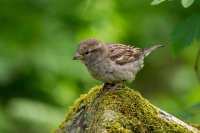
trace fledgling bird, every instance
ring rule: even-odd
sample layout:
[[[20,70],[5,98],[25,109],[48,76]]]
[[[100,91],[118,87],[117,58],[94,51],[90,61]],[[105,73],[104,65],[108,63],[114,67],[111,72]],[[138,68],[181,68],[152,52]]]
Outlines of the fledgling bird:
[[[143,49],[129,46],[121,44],[106,44],[102,42],[95,39],[88,39],[90,40],[83,41],[80,43],[79,48],[78,48],[74,57],[74,60],[81,60],[86,66],[88,70],[95,79],[102,81],[105,83],[113,84],[120,83],[124,81],[132,81],[134,80],[137,73],[143,68],[144,58],[145,57],[149,55],[150,53],[163,45],[155,45],[149,48],[145,48]]]

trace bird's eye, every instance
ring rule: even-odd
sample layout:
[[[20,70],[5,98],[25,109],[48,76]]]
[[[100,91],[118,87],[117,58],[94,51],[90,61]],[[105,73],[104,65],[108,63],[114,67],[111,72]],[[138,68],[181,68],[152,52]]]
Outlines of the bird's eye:
[[[89,54],[88,50],[85,54],[88,55]]]

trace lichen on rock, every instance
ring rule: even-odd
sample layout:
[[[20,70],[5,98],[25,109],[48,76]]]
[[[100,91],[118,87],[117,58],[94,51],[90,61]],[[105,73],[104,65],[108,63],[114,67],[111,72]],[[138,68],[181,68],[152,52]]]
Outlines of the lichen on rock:
[[[200,133],[199,130],[183,122],[176,118],[180,123],[169,119],[174,119],[170,114],[165,113],[158,108],[153,105],[147,100],[142,97],[139,93],[127,87],[118,88],[112,89],[108,89],[101,86],[97,86],[92,89],[86,94],[80,96],[80,97],[70,109],[64,121],[56,131],[56,133],[172,133],[170,132],[177,133]]]

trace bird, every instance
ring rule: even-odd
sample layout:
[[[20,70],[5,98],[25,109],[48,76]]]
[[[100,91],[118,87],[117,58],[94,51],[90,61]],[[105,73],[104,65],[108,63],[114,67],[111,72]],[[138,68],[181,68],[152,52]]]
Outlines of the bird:
[[[133,81],[135,78],[137,73],[143,68],[144,64],[144,58],[148,56],[150,53],[158,48],[162,47],[164,45],[156,45],[152,46],[149,48],[144,48],[144,49],[118,43],[105,43],[99,40],[95,39],[86,39],[88,40],[81,41],[78,48],[77,49],[73,58],[75,60],[80,60],[87,68],[92,77],[98,80],[102,81],[106,84],[115,84],[122,83],[126,81]]]

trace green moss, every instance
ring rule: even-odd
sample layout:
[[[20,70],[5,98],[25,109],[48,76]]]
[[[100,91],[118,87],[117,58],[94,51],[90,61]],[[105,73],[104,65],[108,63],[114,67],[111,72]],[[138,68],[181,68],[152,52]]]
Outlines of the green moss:
[[[94,100],[98,92],[99,94],[101,91],[102,86],[101,88],[101,86],[97,86],[93,88],[86,94],[82,94],[79,98],[79,99],[76,100],[73,106],[70,107],[68,113],[66,115],[65,121],[60,125],[59,129],[63,129],[67,126],[71,124],[72,124],[72,119],[73,121],[74,116],[76,116],[81,109],[82,108],[83,108],[89,105],[92,101],[93,100]]]
[[[97,132],[120,133],[143,133],[147,132],[164,133],[172,132],[183,133],[187,133],[191,132],[184,127],[178,124],[162,119],[159,115],[160,111],[151,104],[145,99],[137,92],[130,89],[126,87],[113,90],[104,90],[101,86],[97,86],[92,89],[86,94],[81,96],[70,109],[67,115],[65,121],[61,125],[57,132],[71,132],[69,131],[92,133]]]

